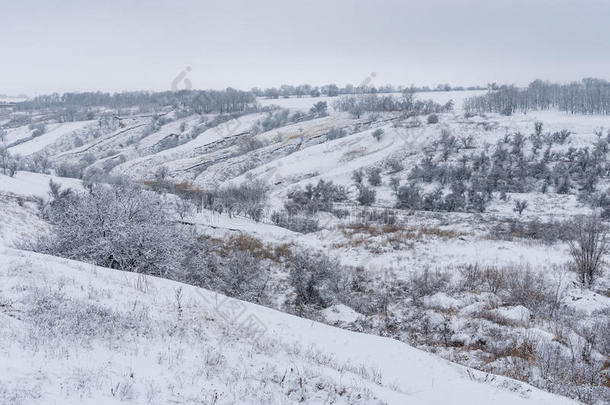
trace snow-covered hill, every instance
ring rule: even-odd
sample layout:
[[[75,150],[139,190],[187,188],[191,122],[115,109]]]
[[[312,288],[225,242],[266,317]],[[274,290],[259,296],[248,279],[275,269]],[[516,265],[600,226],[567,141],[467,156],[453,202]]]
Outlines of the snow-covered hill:
[[[49,366],[41,371],[39,384],[26,386],[41,398],[78,402],[81,397],[91,402],[120,398],[134,402],[188,402],[199,394],[205,401],[283,403],[305,397],[306,402],[487,403],[493,398],[504,403],[561,403],[565,401],[490,374],[504,374],[584,401],[607,396],[609,340],[600,331],[610,324],[610,281],[607,270],[592,288],[582,287],[570,265],[568,222],[578,215],[589,215],[610,185],[606,163],[600,159],[600,177],[594,192],[586,191],[580,168],[590,168],[594,149],[609,154],[608,116],[569,115],[553,110],[512,114],[465,114],[461,107],[463,99],[480,92],[437,92],[418,95],[442,103],[455,100],[455,110],[438,114],[439,123],[396,111],[355,114],[333,110],[334,97],[258,99],[262,107],[241,114],[196,113],[160,108],[157,113],[92,111],[93,121],[62,122],[47,117],[45,134],[32,138],[32,132],[47,116],[33,113],[34,126],[18,115],[6,120],[5,142],[10,153],[26,155],[13,177],[0,173],[0,246],[19,247],[51,229],[43,213],[50,180],[83,192],[83,181],[58,175],[113,182],[122,177],[162,189],[171,214],[222,249],[238,239],[271,250],[278,248],[318,252],[358,271],[369,301],[384,295],[388,303],[369,311],[362,303],[328,302],[306,315],[333,325],[369,333],[371,337],[345,331],[222,297],[265,323],[265,345],[205,306],[210,293],[150,277],[147,288],[138,276],[13,250],[2,250],[7,275],[0,294],[0,309],[14,327],[14,355],[41,365],[49,358]],[[333,212],[296,212],[314,221],[318,227],[307,231],[273,219],[275,214],[284,212],[291,193],[322,181],[343,187],[348,199],[333,204]],[[398,207],[396,180],[403,186],[415,182],[421,193],[445,195],[484,183],[493,185],[483,212],[470,206],[459,209]],[[266,203],[257,220],[223,206],[215,210],[204,203],[204,192],[261,183],[266,185]],[[268,272],[272,300],[265,305],[292,313],[289,262],[265,258],[260,260]],[[354,172],[363,171],[362,183],[375,192],[375,201],[368,207],[359,204]],[[308,115],[313,103],[328,101],[328,115]],[[497,167],[502,179],[474,172],[473,166]],[[16,398],[23,394],[14,379],[0,388]],[[98,333],[87,329],[89,314],[104,325]],[[443,358],[491,373],[487,376],[446,362]],[[559,192],[562,172],[572,173],[566,190]],[[194,192],[177,211],[179,191]],[[76,321],[44,318],[57,313],[76,317]],[[523,183],[499,188],[526,171]],[[375,186],[368,177],[369,170],[377,170],[381,179]],[[460,164],[470,170],[469,180],[459,179]],[[182,288],[181,309],[177,309],[176,288]],[[45,347],[58,346],[66,361]],[[562,142],[551,140],[561,131],[568,134]],[[515,211],[516,202],[527,204],[523,212]],[[535,127],[542,122],[537,149]],[[36,327],[40,324],[50,327],[50,335]],[[32,377],[36,371],[25,368],[20,371]],[[104,323],[116,322],[117,331]],[[372,336],[392,336],[396,341]]]
[[[59,404],[166,403],[357,403],[482,405],[492,403],[500,405],[529,404],[571,404],[570,400],[545,393],[522,383],[458,366],[394,340],[346,331],[219,295],[212,292],[165,280],[112,270],[72,261],[1,247],[0,257],[0,400],[3,404],[32,403]]]

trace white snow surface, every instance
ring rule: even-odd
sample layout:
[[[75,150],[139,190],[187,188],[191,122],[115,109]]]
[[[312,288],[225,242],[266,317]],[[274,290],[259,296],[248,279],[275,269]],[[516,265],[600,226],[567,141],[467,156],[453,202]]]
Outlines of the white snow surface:
[[[90,121],[80,121],[57,124],[51,124],[45,133],[31,140],[22,143],[8,149],[12,154],[17,154],[25,156],[31,155],[40,151],[49,146],[63,137],[75,131],[83,128],[95,122],[94,119]]]
[[[80,180],[24,171],[18,171],[13,178],[0,173],[0,193],[4,193],[27,197],[36,197],[44,199],[49,199],[49,182],[52,181],[59,184],[64,188],[70,188],[76,191],[82,190],[82,183]]]

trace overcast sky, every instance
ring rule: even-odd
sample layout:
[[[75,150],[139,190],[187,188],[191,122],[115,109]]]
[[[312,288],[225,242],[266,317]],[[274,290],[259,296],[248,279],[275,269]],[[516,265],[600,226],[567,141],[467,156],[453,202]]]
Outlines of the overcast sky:
[[[358,84],[373,72],[377,73],[372,84],[434,85],[447,82],[455,85],[485,84],[492,81],[525,84],[536,78],[567,81],[588,77],[610,78],[610,1],[602,0],[423,0],[327,1],[255,0],[206,1],[182,0],[19,0],[2,2],[0,14],[0,93],[32,95],[53,92],[96,90],[169,90],[173,79],[188,66],[193,67],[188,76],[194,88],[242,88],[278,86],[283,83],[320,85],[332,82]]]

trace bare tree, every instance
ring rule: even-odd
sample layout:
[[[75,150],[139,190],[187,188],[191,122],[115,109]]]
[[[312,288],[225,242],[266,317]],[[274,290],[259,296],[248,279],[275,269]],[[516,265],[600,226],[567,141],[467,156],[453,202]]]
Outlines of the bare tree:
[[[520,215],[521,215],[524,210],[528,207],[528,202],[524,200],[515,200],[515,206],[512,210]]]
[[[9,163],[11,159],[10,153],[9,152],[7,148],[1,145],[0,146],[0,169],[2,169],[2,173],[6,175],[8,174]]]
[[[606,228],[601,224],[599,216],[595,215],[591,215],[574,222],[574,237],[569,242],[570,252],[575,269],[582,284],[590,286],[597,276],[603,272],[604,261],[604,257],[608,252],[609,246]]]

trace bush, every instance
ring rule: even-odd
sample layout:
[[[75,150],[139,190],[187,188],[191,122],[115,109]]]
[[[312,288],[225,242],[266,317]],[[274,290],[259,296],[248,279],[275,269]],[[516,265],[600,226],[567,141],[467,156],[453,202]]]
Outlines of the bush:
[[[417,186],[410,184],[398,187],[396,195],[397,197],[397,207],[405,209],[419,209],[422,203],[421,190]]]
[[[304,190],[297,189],[287,193],[290,200],[285,203],[286,210],[293,214],[304,211],[311,213],[315,213],[321,211],[332,212],[334,202],[340,202],[347,199],[347,193],[343,187],[335,185],[330,181],[319,180],[318,185],[308,184]]]
[[[238,142],[238,154],[241,155],[262,148],[264,145],[261,141],[256,139],[253,137],[248,137],[244,139],[243,139]]]
[[[30,124],[29,128],[33,131],[31,135],[33,138],[38,137],[44,134],[47,130],[46,124],[42,123],[38,123],[36,124]]]
[[[362,184],[358,186],[359,195],[358,193],[357,201],[362,205],[365,206],[369,206],[373,204],[375,202],[376,198],[376,191],[371,188],[366,187],[366,186]]]
[[[269,112],[265,117],[257,121],[253,126],[250,132],[255,135],[261,132],[265,132],[277,128],[279,128],[288,124],[314,118],[314,115],[306,115],[300,112],[296,112],[291,115],[290,110],[286,109],[280,109],[273,112]]]
[[[569,241],[572,237],[572,228],[570,223],[560,222],[540,222],[536,220],[525,222],[519,221],[515,219],[507,219],[504,223],[496,225],[489,235],[494,239],[511,240],[515,237],[539,240],[548,243],[554,243],[558,241]]]
[[[303,311],[303,307],[308,306],[315,308],[323,308],[333,303],[336,299],[338,280],[340,276],[340,271],[338,271],[341,267],[339,263],[322,254],[316,253],[308,253],[304,251],[293,252],[293,257],[289,265],[289,280],[295,291],[294,303],[300,313]]]
[[[374,138],[378,141],[380,141],[382,136],[383,136],[384,132],[384,130],[380,128],[379,128],[372,132],[373,139]]]
[[[0,165],[1,173],[10,177],[14,176],[16,172],[23,164],[22,160],[20,156],[12,156],[6,147],[0,144]]]
[[[373,209],[364,209],[359,212],[358,217],[359,217],[358,222],[365,224],[373,223],[377,223],[385,225],[393,225],[397,223],[397,220],[395,211],[390,209],[385,209],[381,211]]]
[[[325,136],[327,140],[331,140],[338,139],[344,137],[348,135],[347,131],[343,128],[333,128],[326,132]]]
[[[502,115],[506,116],[510,116],[513,114],[514,108],[513,106],[507,106],[501,110],[500,113]]]
[[[603,273],[604,259],[609,250],[609,246],[607,232],[597,215],[593,215],[574,222],[573,227],[574,234],[572,240],[569,241],[570,253],[574,267],[582,284],[590,286],[597,277]]]
[[[279,212],[275,211],[271,216],[271,220],[276,225],[300,233],[309,233],[318,231],[320,229],[318,221],[312,216],[303,214],[299,215],[292,215],[288,212],[284,211]]]
[[[397,158],[390,158],[386,163],[387,167],[391,173],[396,173],[402,171],[404,168],[403,163]]]
[[[78,164],[71,164],[66,162],[62,162],[55,170],[56,175],[60,177],[66,177],[80,179],[83,177],[83,169],[82,165]]]
[[[213,191],[203,192],[202,199],[204,207],[221,213],[226,212],[230,215],[244,215],[257,221],[261,219],[265,208],[268,195],[268,188],[266,184],[260,181],[254,181],[252,182],[246,182],[236,186],[232,185]]]
[[[528,207],[528,202],[524,200],[515,200],[515,206],[512,210],[520,215],[521,215],[524,210]]]
[[[57,184],[50,183],[53,200],[44,211],[53,225],[53,232],[50,238],[40,241],[39,249],[48,253],[72,259],[94,263],[101,266],[154,275],[166,276],[179,266],[180,250],[186,235],[173,225],[163,209],[162,202],[157,196],[133,184],[126,183],[111,185],[91,185],[87,192],[77,194],[67,190],[61,191]]]
[[[321,117],[328,115],[327,108],[328,108],[327,103],[328,102],[323,101],[319,101],[311,107],[310,112],[310,113],[314,115],[314,116]]]
[[[252,253],[245,249],[234,246],[228,252],[222,251],[218,253],[216,244],[212,244],[209,240],[203,237],[198,237],[186,243],[182,264],[170,277],[176,280],[220,292],[226,295],[249,301],[262,302],[267,280],[267,276],[260,260],[254,257]]]
[[[436,124],[439,122],[439,118],[437,114],[430,114],[427,118],[427,123],[430,124]]]
[[[426,267],[423,272],[411,272],[409,279],[408,290],[411,297],[415,303],[419,303],[422,297],[435,294],[437,292],[447,290],[450,279],[450,275],[446,272],[438,270],[431,271]]]
[[[381,174],[381,169],[376,167],[372,167],[372,168],[367,169],[367,179],[370,185],[375,186],[380,186],[382,182],[380,172]]]

